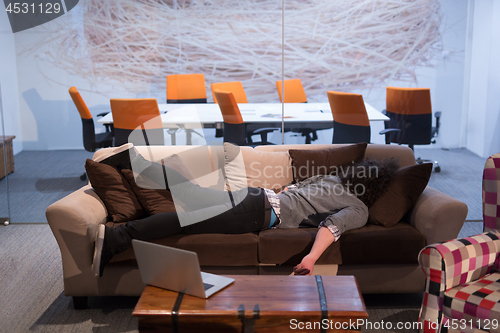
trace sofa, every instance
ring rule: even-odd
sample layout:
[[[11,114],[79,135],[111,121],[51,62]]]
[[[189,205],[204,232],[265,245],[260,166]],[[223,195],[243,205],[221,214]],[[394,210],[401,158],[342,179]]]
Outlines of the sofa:
[[[325,251],[315,265],[313,274],[330,275],[354,275],[362,293],[405,293],[424,292],[425,278],[418,262],[418,253],[427,245],[456,238],[466,218],[468,208],[464,203],[425,185],[423,191],[414,201],[410,210],[394,225],[386,226],[369,223],[362,228],[348,231]],[[46,211],[47,220],[60,248],[62,259],[65,296],[72,296],[76,308],[85,307],[88,296],[101,296],[114,295],[133,296],[140,295],[144,289],[132,249],[116,255],[106,267],[101,278],[95,279],[91,268],[94,246],[94,239],[98,225],[110,222],[106,207],[90,183],[49,206]],[[197,252],[202,270],[217,274],[291,274],[293,267],[310,251],[318,228],[300,228],[296,229],[268,229],[260,232],[234,235],[220,234],[178,235],[154,242]],[[180,157],[199,185],[223,190],[227,189],[229,178],[233,177],[230,162],[240,159],[246,168],[243,173],[240,168],[233,182],[242,182],[246,185],[276,188],[293,182],[294,177],[290,152],[295,149],[314,152],[335,151],[348,145],[275,145],[251,147],[239,147],[238,159],[233,156],[228,162],[228,153],[224,146],[163,146],[133,147],[147,160],[156,161],[173,156]],[[415,165],[415,158],[412,150],[404,146],[368,144],[363,158],[380,160],[390,158],[396,159],[402,167]],[[106,148],[95,152],[93,159],[97,161],[114,152],[118,148]],[[393,210],[391,206],[385,213],[390,217]]]

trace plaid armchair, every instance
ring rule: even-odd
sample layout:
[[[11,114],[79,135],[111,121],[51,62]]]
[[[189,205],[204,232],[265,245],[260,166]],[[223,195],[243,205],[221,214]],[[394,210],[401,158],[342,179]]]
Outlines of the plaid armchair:
[[[479,235],[426,246],[419,254],[419,263],[426,276],[426,285],[419,320],[422,325],[421,329],[424,333],[431,332],[500,332],[500,200],[496,198],[500,188],[500,153],[490,157],[486,162],[483,175],[483,207],[484,233]]]

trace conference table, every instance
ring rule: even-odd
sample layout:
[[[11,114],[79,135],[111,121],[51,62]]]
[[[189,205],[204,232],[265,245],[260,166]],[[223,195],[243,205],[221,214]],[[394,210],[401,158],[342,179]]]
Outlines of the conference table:
[[[282,118],[283,118],[285,131],[295,129],[305,129],[315,130],[328,129],[333,127],[333,118],[329,103],[239,103],[238,106],[240,110],[243,120],[247,126],[247,131],[255,130],[259,128],[270,127],[282,128]],[[201,104],[158,104],[162,122],[164,128],[173,129],[186,129],[189,134],[191,130],[199,128],[222,128],[223,120],[219,105],[214,103],[203,103]],[[389,120],[389,118],[369,104],[365,103],[367,114],[371,123],[376,122],[380,124],[379,129],[383,129],[383,122]],[[112,113],[111,112],[98,120],[97,123],[113,123]],[[189,138],[187,144],[191,144]]]

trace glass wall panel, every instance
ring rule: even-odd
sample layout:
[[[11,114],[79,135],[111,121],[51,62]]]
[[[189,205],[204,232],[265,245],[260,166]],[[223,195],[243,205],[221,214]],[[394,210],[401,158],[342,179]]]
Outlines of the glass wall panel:
[[[448,5],[449,1],[412,1],[384,2],[372,0],[342,1],[315,0],[305,1],[293,0],[286,1],[285,16],[285,79],[301,79],[310,106],[307,111],[310,126],[303,127],[299,136],[293,131],[286,136],[286,143],[304,143],[307,139],[314,143],[331,143],[333,134],[332,123],[315,124],[319,130],[315,132],[312,121],[316,119],[324,119],[331,114],[327,91],[358,93],[364,97],[371,125],[371,142],[384,144],[384,138],[377,133],[384,128],[382,117],[377,111],[385,110],[385,88],[388,84],[406,87],[436,85],[429,81],[429,75],[435,76],[437,72],[422,71],[438,64],[442,49],[442,31],[457,29],[455,13],[449,12],[449,22],[444,25],[441,3]],[[292,123],[294,114],[288,113],[285,123]],[[465,26],[465,22],[459,22],[460,26]]]
[[[214,101],[211,87],[213,83],[241,82],[248,104],[239,106],[243,117],[261,117],[256,112],[255,103],[272,103],[265,111],[265,119],[271,119],[268,124],[272,127],[266,138],[271,142],[281,145],[281,113],[276,83],[282,76],[282,0],[208,1],[185,0],[149,1],[125,0],[104,1],[87,0],[58,2],[57,14],[32,21],[27,15],[22,25],[13,12],[2,12],[0,17],[1,29],[10,40],[0,52],[3,63],[12,64],[7,72],[2,74],[2,83],[9,79],[9,95],[8,132],[16,136],[14,143],[16,170],[11,177],[11,222],[46,223],[45,210],[49,205],[87,184],[84,165],[87,158],[92,158],[94,152],[85,150],[82,135],[85,124],[92,117],[96,134],[106,134],[105,119],[112,120],[110,99],[156,98],[162,117],[165,112],[181,116],[163,125],[164,145],[211,145],[222,146],[223,140],[220,130],[222,119],[219,107]],[[203,73],[207,104],[202,105],[186,105],[167,102],[167,75]],[[68,90],[74,85],[90,113],[88,119],[83,119]],[[206,111],[219,117],[208,126],[203,126]],[[261,135],[252,135],[251,139],[258,143]],[[115,146],[117,134],[115,127]]]
[[[12,171],[13,167],[12,154],[13,156],[12,147],[12,136],[5,136],[5,125],[3,109],[2,88],[0,83],[0,223],[3,225],[7,225],[10,221],[9,189],[9,183],[8,174]]]
[[[11,222],[46,222],[44,211],[48,205],[86,184],[83,177],[85,160],[94,154],[84,149],[82,137],[83,126],[82,119],[68,91],[73,85],[78,89],[92,116],[96,133],[106,133],[105,119],[114,119],[110,113],[104,119],[100,114],[110,112],[110,98],[156,98],[161,113],[167,111],[174,119],[163,123],[165,145],[222,145],[222,117],[218,105],[213,104],[212,84],[239,81],[243,87],[247,103],[238,104],[244,119],[258,119],[257,127],[269,128],[267,141],[282,144],[281,124],[285,124],[284,144],[332,143],[334,124],[326,91],[360,93],[366,104],[379,111],[385,109],[385,87],[389,85],[412,87],[430,87],[435,110],[443,111],[442,141],[458,147],[462,95],[467,5],[451,0],[381,2],[374,0],[339,1],[317,0],[250,0],[236,1],[156,0],[150,1],[128,0],[99,1],[95,0],[61,1],[58,13],[35,22],[27,30],[15,25],[5,10],[0,15],[1,42],[0,59],[5,65],[1,73],[6,135],[14,135],[13,151],[16,162],[15,172],[10,176]],[[207,103],[202,106],[167,103],[167,75],[202,73]],[[282,109],[276,81],[299,79],[305,92],[306,104],[296,92],[285,92],[285,99],[293,97]],[[380,118],[371,120],[371,142],[385,142],[378,133],[384,126]],[[252,135],[252,139],[257,145],[261,135]],[[27,211],[27,202],[34,207]],[[202,126],[207,117],[210,124]]]

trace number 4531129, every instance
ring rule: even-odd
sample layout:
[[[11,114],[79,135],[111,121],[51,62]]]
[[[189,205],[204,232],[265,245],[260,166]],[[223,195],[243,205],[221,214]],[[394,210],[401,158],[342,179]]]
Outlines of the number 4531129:
[[[6,12],[10,13],[19,14],[19,13],[26,14],[30,13],[37,14],[58,14],[61,10],[61,5],[58,3],[41,3],[37,5],[33,3],[9,3],[6,8]]]

